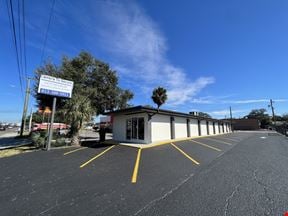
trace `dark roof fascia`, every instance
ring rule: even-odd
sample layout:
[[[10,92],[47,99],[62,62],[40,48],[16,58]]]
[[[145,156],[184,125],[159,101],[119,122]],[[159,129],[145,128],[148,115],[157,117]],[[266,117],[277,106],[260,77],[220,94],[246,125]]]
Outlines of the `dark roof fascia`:
[[[159,109],[159,112],[157,109],[143,106],[136,106],[134,107],[128,108],[120,110],[117,110],[109,112],[103,113],[106,115],[114,114],[117,115],[117,114],[130,115],[142,113],[150,113],[157,114],[168,115],[172,116],[189,118],[201,120],[208,120],[220,122],[230,122],[228,121],[210,118],[201,117],[197,116],[192,116],[194,115],[179,112],[166,110]]]

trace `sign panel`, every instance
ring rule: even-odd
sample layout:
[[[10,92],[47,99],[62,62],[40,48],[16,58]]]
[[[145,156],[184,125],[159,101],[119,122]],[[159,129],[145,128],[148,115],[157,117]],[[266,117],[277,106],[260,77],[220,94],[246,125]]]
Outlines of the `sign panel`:
[[[38,93],[43,94],[59,97],[70,98],[72,97],[73,83],[74,85],[73,81],[66,80],[50,76],[46,75],[41,75],[38,88]]]

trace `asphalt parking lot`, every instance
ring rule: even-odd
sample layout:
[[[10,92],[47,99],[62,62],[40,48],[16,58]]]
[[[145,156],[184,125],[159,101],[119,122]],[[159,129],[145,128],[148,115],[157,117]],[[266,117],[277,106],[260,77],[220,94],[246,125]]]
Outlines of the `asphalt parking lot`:
[[[93,148],[84,147],[55,150],[49,152],[41,151],[0,159],[0,197],[1,215],[281,215],[288,210],[287,168],[288,162],[288,144],[287,139],[279,135],[266,132],[238,132],[217,136],[200,138],[163,145],[154,148],[140,149],[123,146],[104,145]]]

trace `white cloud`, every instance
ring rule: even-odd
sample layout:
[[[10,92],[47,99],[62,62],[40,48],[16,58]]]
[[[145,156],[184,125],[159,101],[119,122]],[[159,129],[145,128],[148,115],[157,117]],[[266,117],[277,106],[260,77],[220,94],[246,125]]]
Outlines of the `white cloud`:
[[[198,93],[204,88],[208,85],[214,82],[214,79],[211,77],[202,77],[200,78],[199,78],[195,81],[190,83],[188,82],[182,82],[182,86],[179,82],[179,85],[174,85],[172,89],[170,91],[168,90],[169,99],[169,103],[167,104],[174,105],[179,105],[183,104],[188,101],[189,102],[193,102],[193,97]]]
[[[242,100],[230,101],[226,101],[226,103],[242,104],[260,103],[269,103],[270,101],[270,99],[250,99],[246,100]],[[287,102],[288,100],[286,99],[275,99],[275,100],[273,99],[274,102]]]
[[[141,7],[134,2],[130,1],[110,1],[106,2],[97,2],[97,18],[102,20],[98,28],[90,28],[98,32],[103,49],[110,52],[112,56],[116,56],[117,61],[112,64],[121,73],[121,77],[134,80],[137,83],[141,83],[142,89],[149,89],[152,93],[152,89],[157,86],[162,86],[168,89],[168,99],[167,104],[175,106],[191,102],[196,95],[205,87],[215,82],[214,77],[200,77],[195,79],[191,79],[182,68],[173,65],[168,59],[166,55],[167,49],[166,39],[155,22],[145,13]]]
[[[230,110],[228,109],[222,109],[224,110],[219,110],[208,112],[212,115],[217,116],[230,116]],[[244,113],[248,111],[249,110],[244,109],[240,109],[238,110],[232,110],[232,115],[238,114],[240,113]]]
[[[17,86],[13,84],[9,84],[9,85],[11,88],[15,88]]]

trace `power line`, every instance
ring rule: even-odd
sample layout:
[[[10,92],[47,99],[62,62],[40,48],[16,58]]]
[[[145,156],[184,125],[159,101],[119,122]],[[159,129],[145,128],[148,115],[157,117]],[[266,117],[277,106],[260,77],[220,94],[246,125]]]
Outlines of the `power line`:
[[[23,69],[23,64],[22,53],[23,55],[22,47],[21,32],[21,7],[20,0],[18,0],[18,8],[17,12],[18,18],[17,16],[18,20],[18,34],[19,48],[20,56],[19,54],[20,67],[22,76],[24,76]]]
[[[23,88],[21,74],[19,58],[19,54],[17,44],[16,32],[15,28],[15,24],[13,8],[13,4],[12,0],[6,0],[7,9],[8,13],[10,26],[12,37],[13,42],[16,56],[16,58],[18,73],[19,80],[22,96],[24,99]]]
[[[24,61],[24,65],[25,77],[27,77],[27,65],[26,50],[26,26],[25,11],[25,2],[26,1],[22,0],[22,23],[23,39],[23,47]]]
[[[41,57],[40,64],[42,64],[43,60],[46,47],[47,40],[48,36],[48,34],[50,27],[52,16],[54,11],[55,1],[56,0],[51,0],[53,1],[52,4],[50,11],[50,13],[47,29],[45,35],[44,42],[43,44]]]

